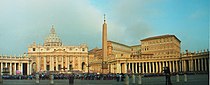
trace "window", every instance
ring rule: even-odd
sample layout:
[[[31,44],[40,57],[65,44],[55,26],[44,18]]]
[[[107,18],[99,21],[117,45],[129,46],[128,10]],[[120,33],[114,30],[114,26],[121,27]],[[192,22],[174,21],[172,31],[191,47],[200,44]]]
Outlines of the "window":
[[[33,48],[33,52],[34,51],[37,49]]]
[[[82,51],[85,51],[84,47],[83,49],[82,47]]]

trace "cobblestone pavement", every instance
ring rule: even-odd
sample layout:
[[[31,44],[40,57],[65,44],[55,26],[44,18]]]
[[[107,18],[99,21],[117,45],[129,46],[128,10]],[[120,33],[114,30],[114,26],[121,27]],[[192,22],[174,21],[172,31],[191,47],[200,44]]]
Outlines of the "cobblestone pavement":
[[[172,76],[171,79],[173,85],[208,85],[209,83],[209,75],[205,74],[201,74],[197,75],[188,75],[187,78],[187,82],[184,81],[184,77],[182,74],[180,77],[180,82],[176,82],[176,76]],[[75,79],[74,82],[74,84],[69,84],[69,80],[54,80],[54,85],[124,85],[124,82],[118,82],[115,80],[83,80]],[[142,85],[165,85],[165,77],[161,76],[163,77],[143,77],[142,80]],[[0,84],[1,85],[36,85],[35,82],[35,80],[3,80],[3,84]],[[40,80],[40,84],[38,85],[51,85],[49,84],[50,80]],[[130,79],[129,78],[130,84],[131,85],[138,85],[136,84],[132,84],[132,80]],[[137,83],[137,78],[136,81]]]

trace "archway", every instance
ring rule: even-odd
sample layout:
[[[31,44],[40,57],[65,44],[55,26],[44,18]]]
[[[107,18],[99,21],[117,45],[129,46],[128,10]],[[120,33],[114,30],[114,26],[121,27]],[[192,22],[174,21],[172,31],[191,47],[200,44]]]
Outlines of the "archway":
[[[85,62],[82,62],[82,70],[85,70]]]
[[[32,73],[38,72],[37,71],[37,66],[36,62],[33,62],[32,65]]]

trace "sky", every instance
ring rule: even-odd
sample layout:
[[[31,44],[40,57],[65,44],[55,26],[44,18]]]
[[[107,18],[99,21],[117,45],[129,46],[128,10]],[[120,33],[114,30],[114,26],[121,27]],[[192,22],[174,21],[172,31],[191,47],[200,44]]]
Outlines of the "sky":
[[[209,47],[209,0],[0,0],[0,54],[7,55],[19,55],[27,52],[28,46],[34,42],[42,44],[44,43],[44,39],[49,35],[52,24],[54,26],[57,34],[60,38],[64,45],[79,45],[85,43],[88,45],[89,50],[97,47],[101,48],[102,32],[102,27],[104,14],[106,14],[106,20],[108,27],[108,40],[110,40],[124,44],[129,46],[136,45],[140,45],[140,40],[148,37],[168,34],[175,35],[181,40],[181,50],[183,51],[187,49],[190,51],[198,51],[210,48]]]

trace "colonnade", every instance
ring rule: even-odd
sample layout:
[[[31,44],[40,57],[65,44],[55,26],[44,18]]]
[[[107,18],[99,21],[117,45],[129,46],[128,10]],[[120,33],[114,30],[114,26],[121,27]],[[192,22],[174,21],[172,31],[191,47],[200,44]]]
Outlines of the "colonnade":
[[[112,73],[143,73],[162,73],[163,71],[163,67],[169,67],[170,71],[170,72],[174,73],[179,72],[188,72],[205,71],[205,72],[209,71],[209,58],[198,58],[196,59],[190,59],[174,60],[163,60],[159,61],[157,60],[152,62],[152,60],[148,62],[149,61],[141,61],[135,62],[131,61],[117,62],[116,67],[117,67],[116,70],[111,70]],[[112,66],[114,65],[110,65]],[[114,67],[110,67],[112,68]]]
[[[6,68],[9,70],[7,71],[9,75],[27,75],[31,74],[31,70],[30,72],[31,68],[31,67],[28,62],[22,62],[24,63],[20,62],[5,62],[1,61],[0,65],[1,71],[1,75],[3,75],[2,71],[3,73],[4,71],[5,67]],[[21,74],[16,74],[16,71],[19,71],[20,73]]]
[[[39,56],[41,57],[36,56],[34,57],[37,57],[37,60],[33,60],[36,61],[37,66],[36,67],[36,72],[41,71],[62,71],[66,70],[64,71],[73,70],[78,70],[87,72],[88,68],[86,67],[87,65],[87,60],[86,58],[88,57],[82,56],[84,57],[80,56]],[[82,65],[83,61],[85,63],[84,67],[82,70]],[[48,66],[50,67],[47,67]]]

